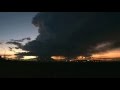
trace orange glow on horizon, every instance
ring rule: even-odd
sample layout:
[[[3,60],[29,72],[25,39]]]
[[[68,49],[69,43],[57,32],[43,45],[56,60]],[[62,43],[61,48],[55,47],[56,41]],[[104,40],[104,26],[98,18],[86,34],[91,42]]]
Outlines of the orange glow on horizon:
[[[0,45],[0,56],[10,59],[16,59],[16,55],[13,55],[21,52],[28,52],[21,49],[13,49],[13,51],[10,51],[8,47],[11,46],[15,46],[13,45],[9,45],[4,44]]]
[[[119,60],[120,58],[120,48],[118,49],[110,50],[106,52],[96,53],[91,56],[91,57],[78,56],[74,59],[77,60],[83,60],[87,59],[92,60],[109,60],[107,61],[115,59]]]
[[[51,56],[51,58],[57,61],[65,60],[66,58],[63,56]]]
[[[91,56],[94,58],[105,58],[103,59],[107,58],[105,59],[110,58],[108,59],[120,58],[120,49],[114,49],[116,50],[112,50],[105,52],[94,54]]]

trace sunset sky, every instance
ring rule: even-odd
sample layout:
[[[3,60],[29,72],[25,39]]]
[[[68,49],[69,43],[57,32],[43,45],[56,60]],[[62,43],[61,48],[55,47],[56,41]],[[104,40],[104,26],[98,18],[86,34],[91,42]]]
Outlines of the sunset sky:
[[[33,17],[34,17],[37,12],[0,12],[0,42],[6,42],[10,40],[10,39],[14,39],[18,40],[24,38],[29,37],[33,40],[37,37],[38,33],[37,28],[34,26],[33,26],[31,22]],[[14,52],[9,51],[8,46],[9,45],[7,45],[3,43],[4,44],[0,44],[0,54],[14,54]],[[21,51],[23,50],[19,50],[17,51]]]
[[[95,58],[120,58],[120,46],[119,42],[120,34],[120,21],[119,23],[120,17],[120,13],[98,13],[88,12],[84,13],[76,12],[77,13],[71,12],[68,13],[62,12],[57,13],[53,12],[49,13],[49,12],[45,13],[31,12],[0,12],[0,55],[13,55],[20,52],[26,52],[27,50],[33,52],[37,53],[37,55],[42,55],[49,52],[49,53],[56,54],[66,55],[67,57],[68,53],[71,55],[75,53],[78,57],[79,53],[81,54],[88,55],[88,53],[92,54],[91,56]],[[22,43],[24,46],[25,50],[20,49],[14,49],[11,52],[9,47],[13,47],[15,45],[10,45],[5,43],[17,40],[23,40],[21,39],[26,39]],[[47,40],[52,40],[52,38],[54,42],[50,42],[46,44],[42,48],[42,43],[46,43]],[[33,58],[35,57],[31,54],[31,57],[26,56],[26,59]],[[31,42],[29,44],[29,40],[24,38],[28,38],[29,37]],[[53,58],[55,58],[60,59],[59,55],[58,57],[54,56]],[[60,58],[62,59],[65,57]],[[52,45],[54,46],[49,46]]]

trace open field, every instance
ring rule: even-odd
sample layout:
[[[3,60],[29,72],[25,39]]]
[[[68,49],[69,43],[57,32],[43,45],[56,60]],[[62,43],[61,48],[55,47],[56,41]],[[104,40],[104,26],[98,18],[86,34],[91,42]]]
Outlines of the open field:
[[[63,62],[50,62],[46,63],[34,62],[28,62],[12,61],[1,61],[0,64],[0,78],[88,78],[90,77],[94,78],[98,77],[99,78],[103,77],[107,78],[112,77],[120,77],[120,62],[96,62],[98,63],[91,62],[81,63],[77,63],[71,62],[73,63]]]

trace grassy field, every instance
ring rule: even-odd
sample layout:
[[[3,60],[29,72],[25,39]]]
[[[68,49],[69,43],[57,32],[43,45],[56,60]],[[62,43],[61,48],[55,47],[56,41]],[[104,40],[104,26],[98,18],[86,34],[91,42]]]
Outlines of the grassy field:
[[[0,78],[97,78],[105,78],[114,77],[112,78],[120,77],[120,62],[100,62],[95,63],[93,62],[79,63],[57,62],[50,62],[46,63],[34,62],[12,61],[1,61],[0,64]]]

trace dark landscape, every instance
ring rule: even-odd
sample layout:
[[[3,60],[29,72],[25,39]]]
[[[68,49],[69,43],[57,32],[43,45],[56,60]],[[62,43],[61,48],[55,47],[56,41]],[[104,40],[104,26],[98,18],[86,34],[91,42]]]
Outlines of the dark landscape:
[[[0,78],[116,78],[120,77],[120,62],[38,62],[20,61],[1,61],[0,64]]]

